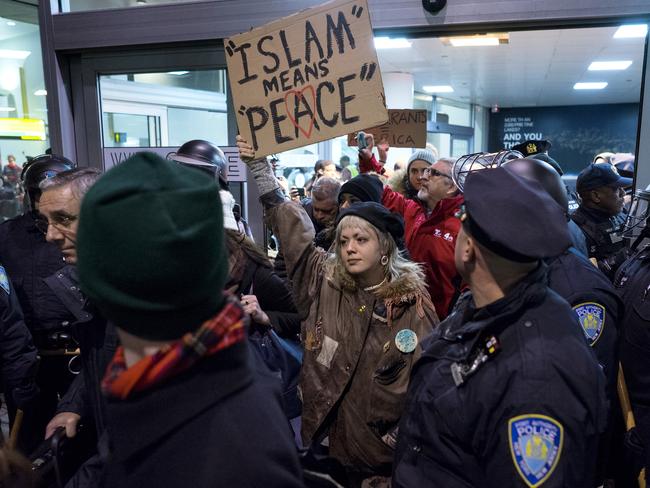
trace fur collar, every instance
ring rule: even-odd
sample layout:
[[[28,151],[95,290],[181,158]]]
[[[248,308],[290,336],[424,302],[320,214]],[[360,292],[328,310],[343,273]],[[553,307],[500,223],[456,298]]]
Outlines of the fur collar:
[[[411,301],[422,295],[429,296],[424,280],[413,271],[407,270],[396,279],[389,281],[373,292],[379,298],[387,302],[397,303]],[[328,283],[335,288],[341,291],[354,293],[358,291],[358,285],[349,276],[339,275],[333,271],[332,262],[326,274]]]

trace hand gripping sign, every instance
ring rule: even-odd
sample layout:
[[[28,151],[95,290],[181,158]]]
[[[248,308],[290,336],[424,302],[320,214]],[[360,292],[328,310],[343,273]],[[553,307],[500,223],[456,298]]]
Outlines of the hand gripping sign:
[[[374,45],[372,29],[366,0],[337,0],[306,10],[225,40],[229,80],[240,133],[253,145],[255,156],[259,157],[307,145],[366,128],[380,125],[388,120],[382,81]]]

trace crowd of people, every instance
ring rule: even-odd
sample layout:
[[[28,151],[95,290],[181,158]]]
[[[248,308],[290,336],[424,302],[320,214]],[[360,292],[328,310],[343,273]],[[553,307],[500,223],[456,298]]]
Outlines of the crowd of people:
[[[623,238],[632,179],[620,174],[612,154],[600,154],[577,177],[575,190],[564,185],[562,166],[549,155],[547,141],[529,141],[507,154],[480,154],[483,166],[464,166],[471,158],[440,157],[434,147],[415,149],[402,170],[391,167],[389,146],[368,134],[356,161],[344,161],[340,172],[333,162],[320,160],[305,189],[287,188],[267,158],[257,159],[249,142],[237,135],[237,144],[279,249],[273,260],[255,241],[229,187],[225,154],[209,141],[190,140],[166,159],[140,152],[105,174],[52,154],[37,158],[21,173],[28,204],[23,214],[0,225],[0,368],[12,429],[0,453],[0,478],[5,486],[205,487],[209,486],[292,487],[632,487],[650,464],[650,408],[647,391],[650,310],[644,302],[650,285],[650,255],[643,243],[646,214],[639,216],[635,242]]]

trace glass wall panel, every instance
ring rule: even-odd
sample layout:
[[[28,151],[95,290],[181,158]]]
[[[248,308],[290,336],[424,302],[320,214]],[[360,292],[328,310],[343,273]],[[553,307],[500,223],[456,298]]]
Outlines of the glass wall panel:
[[[100,76],[100,84],[104,147],[177,147],[192,139],[205,139],[217,145],[228,145],[227,91],[225,70],[210,70],[194,71],[181,70],[161,73],[131,73]]]
[[[3,184],[0,190],[0,221],[13,216],[21,211],[22,191],[19,182],[20,168],[31,158],[44,153],[49,146],[46,100],[37,6],[22,2],[2,1],[0,5],[0,163],[2,167]],[[9,159],[18,165],[18,169],[8,168]]]
[[[471,108],[469,104],[441,98],[436,98],[435,103],[436,115],[441,114],[446,115],[445,120],[449,124],[468,127],[472,125],[471,112]]]

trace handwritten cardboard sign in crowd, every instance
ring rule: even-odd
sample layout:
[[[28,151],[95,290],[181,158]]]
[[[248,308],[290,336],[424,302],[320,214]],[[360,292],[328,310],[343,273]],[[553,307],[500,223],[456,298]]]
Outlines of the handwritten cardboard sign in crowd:
[[[424,148],[426,144],[427,131],[426,127],[427,121],[427,115],[426,110],[398,109],[388,109],[389,121],[380,126],[364,129],[365,133],[373,134],[376,144],[384,137],[391,147]],[[356,134],[348,134],[348,146],[357,146]]]
[[[248,32],[226,39],[225,44],[228,72],[239,131],[253,147],[257,157],[288,150],[382,124],[388,119],[383,88],[366,0],[339,0],[305,10]]]

